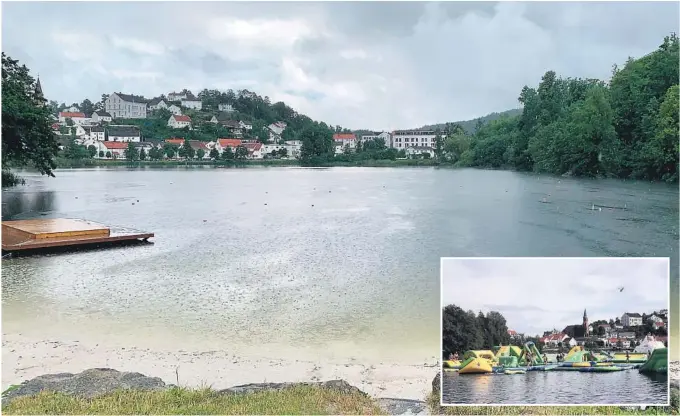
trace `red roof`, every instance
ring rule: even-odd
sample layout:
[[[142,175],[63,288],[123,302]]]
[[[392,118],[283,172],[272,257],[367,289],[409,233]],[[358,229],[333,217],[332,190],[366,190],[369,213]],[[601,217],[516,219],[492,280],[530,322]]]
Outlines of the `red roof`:
[[[654,325],[657,327],[661,327],[665,326],[665,323],[663,321],[659,321],[654,323]]]
[[[336,140],[356,140],[356,138],[355,134],[345,133],[337,133],[333,135],[333,139]]]
[[[173,115],[174,119],[179,122],[191,122],[191,118],[189,116],[183,115]]]
[[[259,143],[246,143],[242,145],[245,147],[250,151],[257,151],[261,149],[262,145],[262,144],[258,142]]]
[[[184,144],[185,140],[186,139],[180,138],[169,138],[171,139],[166,139],[165,142],[171,144],[176,145],[180,145]]]
[[[51,125],[52,129],[57,130],[61,129],[60,128],[60,127],[59,123],[54,123]]]
[[[517,335],[517,332],[511,329],[508,329],[508,334],[511,335]]]
[[[218,139],[218,142],[221,147],[237,147],[241,145],[242,141],[239,139],[235,139],[221,138],[223,139]]]
[[[205,150],[209,150],[205,143],[205,142],[200,141],[196,140],[190,140],[189,143],[192,148],[192,149],[196,150],[201,149]]]
[[[103,141],[103,145],[108,149],[125,149],[128,147],[128,143],[122,142]]]
[[[86,118],[85,114],[81,112],[60,112],[58,117],[73,118]]]

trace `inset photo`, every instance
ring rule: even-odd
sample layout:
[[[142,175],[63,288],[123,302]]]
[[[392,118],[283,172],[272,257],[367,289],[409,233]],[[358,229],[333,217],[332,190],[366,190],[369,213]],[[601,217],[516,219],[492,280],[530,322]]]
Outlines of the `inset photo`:
[[[441,258],[442,345],[443,362],[441,405],[623,405],[656,406],[669,405],[668,350],[669,306],[669,258]]]

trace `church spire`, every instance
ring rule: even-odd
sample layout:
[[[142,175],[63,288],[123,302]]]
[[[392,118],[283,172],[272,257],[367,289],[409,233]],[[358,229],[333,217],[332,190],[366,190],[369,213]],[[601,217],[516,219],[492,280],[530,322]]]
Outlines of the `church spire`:
[[[36,95],[43,96],[43,93],[40,81],[39,76],[38,77],[36,83],[35,91]]]

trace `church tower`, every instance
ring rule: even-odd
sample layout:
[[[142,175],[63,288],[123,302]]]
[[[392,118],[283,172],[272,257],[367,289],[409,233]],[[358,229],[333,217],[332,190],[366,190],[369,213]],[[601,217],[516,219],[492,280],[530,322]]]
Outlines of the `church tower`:
[[[590,335],[589,330],[589,323],[587,313],[585,309],[584,308],[583,320],[584,336],[586,336],[586,337]]]
[[[43,92],[40,81],[39,77],[38,76],[36,83],[35,92],[34,90],[37,103],[40,106],[45,106],[46,104],[44,98]]]

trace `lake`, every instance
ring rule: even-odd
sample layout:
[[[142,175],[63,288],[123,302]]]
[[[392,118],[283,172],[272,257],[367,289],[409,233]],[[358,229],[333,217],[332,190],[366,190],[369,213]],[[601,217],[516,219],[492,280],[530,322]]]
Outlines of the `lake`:
[[[514,375],[495,374],[483,375],[460,375],[454,372],[445,372],[442,383],[443,403],[448,404],[658,404],[666,405],[668,398],[668,383],[666,374],[641,374],[637,369],[608,373],[586,373],[567,371],[535,371]]]
[[[3,332],[81,337],[126,344],[188,348],[196,345],[280,356],[350,357],[354,359],[417,362],[439,355],[439,259],[443,256],[671,256],[673,321],[678,318],[678,186],[613,180],[572,179],[499,171],[422,168],[268,168],[216,169],[208,166],[170,169],[101,168],[57,171],[54,179],[24,172],[28,185],[3,191],[2,219],[73,217],[154,232],[153,245],[7,259],[2,260]],[[602,211],[591,211],[592,205],[603,206]]]

